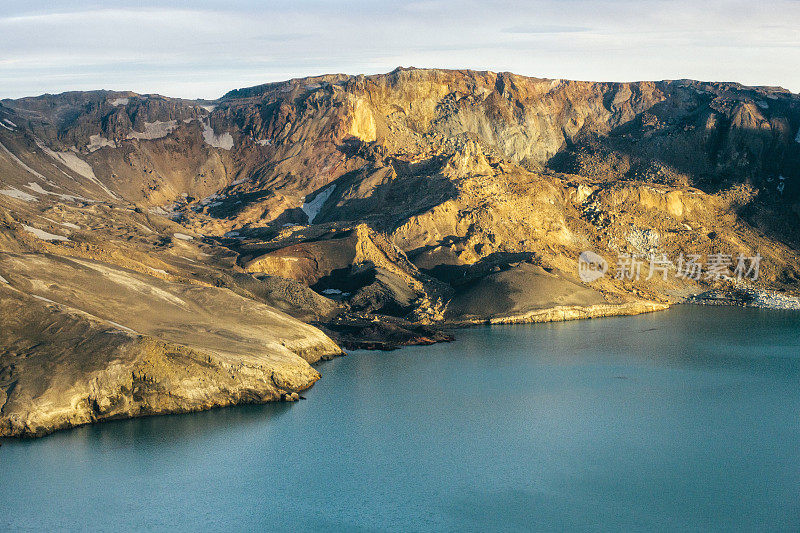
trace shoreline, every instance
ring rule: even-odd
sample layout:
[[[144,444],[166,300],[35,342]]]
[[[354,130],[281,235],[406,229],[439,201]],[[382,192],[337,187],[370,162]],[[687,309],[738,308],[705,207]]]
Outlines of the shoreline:
[[[687,298],[685,303],[709,306],[732,306],[779,310],[800,310],[800,297],[762,289],[742,288],[724,289],[713,289]]]
[[[667,303],[642,300],[617,304],[602,304],[587,306],[559,306],[528,311],[520,314],[469,320],[447,321],[432,327],[441,332],[451,329],[464,329],[477,326],[496,325],[514,325],[581,320],[621,316],[630,316],[666,310],[679,304],[748,307],[782,310],[800,310],[800,298],[789,297],[790,301],[797,303],[797,307],[768,307],[764,305],[753,305],[736,298],[719,295],[713,298],[704,294],[687,298],[685,302]],[[110,421],[161,416],[170,416],[208,411],[220,408],[233,408],[246,405],[274,403],[291,403],[298,399],[282,395],[268,400],[254,401],[252,397],[240,401],[217,405],[202,405],[158,412],[153,412],[93,420],[73,425],[57,425],[42,432],[0,436],[0,444],[6,440],[29,440],[41,438],[63,431]],[[349,355],[348,351],[343,350],[339,353],[321,358],[311,363],[313,368],[328,360]],[[298,390],[302,392],[311,389],[315,383],[311,383],[308,387]],[[455,339],[449,335],[449,339],[438,342],[449,342]],[[432,343],[420,343],[420,345],[434,344]],[[370,349],[380,351],[380,347]],[[407,344],[397,348],[411,345]]]
[[[450,327],[467,327],[481,325],[499,325],[554,322],[621,316],[630,316],[670,309],[671,303],[639,300],[620,304],[599,304],[587,306],[559,306],[528,311],[524,313],[479,319],[474,319],[446,322]]]

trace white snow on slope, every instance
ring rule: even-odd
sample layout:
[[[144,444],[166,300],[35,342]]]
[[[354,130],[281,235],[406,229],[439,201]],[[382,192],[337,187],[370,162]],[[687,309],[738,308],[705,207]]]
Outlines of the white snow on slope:
[[[18,126],[15,123],[8,119],[4,119],[5,122],[9,125],[15,128]]]
[[[1,126],[7,130],[11,131],[15,131],[13,130],[15,129],[5,124],[1,121],[0,122],[0,126]]]
[[[178,239],[188,241],[195,239],[192,236],[181,233],[174,233],[173,236]]]
[[[27,225],[23,225],[23,228],[30,233],[31,233],[41,240],[50,241],[70,241],[67,237],[50,233]]]
[[[71,152],[55,152],[48,149],[50,155],[62,163],[71,170],[91,181],[98,182],[91,166],[85,161],[81,159],[75,154]]]
[[[129,102],[129,98],[117,98],[115,99],[110,101],[109,103],[113,106],[127,105]]]
[[[140,333],[132,329],[115,322],[108,320],[106,321],[113,326],[122,330],[129,333],[137,335],[141,335]]]
[[[213,147],[229,150],[233,148],[234,143],[233,138],[230,133],[226,132],[219,135],[215,134],[213,129],[208,122],[203,122],[203,137],[206,143]]]
[[[9,284],[9,283],[1,274],[0,276],[0,282],[7,284]]]
[[[6,189],[0,189],[0,194],[10,197],[28,202],[39,200],[34,196],[28,193],[22,191],[13,187]]]
[[[35,182],[30,182],[26,187],[37,193],[42,194],[55,196],[65,201],[73,201],[92,202],[84,197],[74,195],[58,193],[51,191],[46,190],[37,183]]]
[[[37,144],[42,151],[52,158],[61,163],[74,172],[84,178],[90,181],[99,187],[110,196],[115,199],[119,198],[96,177],[90,164],[79,158],[74,152],[57,152],[52,150],[45,145],[41,141],[37,139]],[[86,202],[86,198],[75,197],[80,198]]]
[[[165,137],[178,127],[177,120],[167,121],[144,122],[145,129],[144,132],[140,132],[132,131],[127,134],[128,139],[149,140],[159,139]]]
[[[89,139],[89,143],[86,147],[89,152],[93,152],[101,148],[106,147],[117,148],[116,142],[115,142],[104,137],[100,135],[91,135]]]
[[[310,202],[304,203],[301,209],[308,217],[309,224],[311,224],[319,213],[324,204],[333,192],[336,185],[332,185],[317,194],[315,198]]]

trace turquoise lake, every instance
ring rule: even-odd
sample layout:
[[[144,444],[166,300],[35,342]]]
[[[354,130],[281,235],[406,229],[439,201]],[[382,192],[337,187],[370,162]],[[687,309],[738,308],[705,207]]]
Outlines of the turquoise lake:
[[[665,312],[639,316],[536,325],[484,327],[456,331],[455,343],[382,352],[359,351],[319,366],[324,378],[300,402],[221,409],[202,413],[113,422],[61,432],[40,440],[4,441],[0,451],[0,529],[139,530],[416,531],[800,530],[800,312],[680,306]]]

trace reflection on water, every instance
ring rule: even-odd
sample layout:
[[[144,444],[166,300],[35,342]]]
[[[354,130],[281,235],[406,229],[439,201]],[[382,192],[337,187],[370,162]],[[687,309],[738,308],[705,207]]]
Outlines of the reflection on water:
[[[669,530],[678,529],[767,530],[800,528],[800,391],[800,313],[724,308],[679,307],[659,314],[575,322],[458,330],[456,343],[401,350],[393,353],[359,352],[321,365],[323,377],[302,402],[222,409],[189,415],[155,417],[83,427],[34,441],[6,441],[0,450],[0,528],[81,528],[373,530]]]

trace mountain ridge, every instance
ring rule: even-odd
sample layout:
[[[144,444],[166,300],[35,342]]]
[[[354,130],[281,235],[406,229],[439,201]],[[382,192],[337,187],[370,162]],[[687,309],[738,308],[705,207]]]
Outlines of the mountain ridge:
[[[622,83],[554,80],[483,71],[409,68],[371,76],[323,75],[236,89],[216,100],[188,100],[124,92],[76,92],[0,101],[0,273],[12,290],[57,302],[53,276],[43,265],[56,265],[62,276],[75,276],[75,261],[93,261],[137,281],[120,306],[101,306],[89,296],[74,297],[76,306],[136,332],[143,324],[124,315],[125,305],[136,309],[170,283],[169,292],[189,287],[223,291],[220,301],[248,302],[291,315],[292,328],[333,353],[329,338],[345,347],[387,348],[449,340],[448,327],[470,324],[573,319],[653,311],[711,291],[740,295],[752,289],[796,298],[800,276],[800,97],[783,89],[685,80]],[[704,259],[729,255],[728,276],[681,277],[681,259],[696,254]],[[161,343],[183,339],[192,326],[155,312],[147,334]],[[16,394],[13,357],[23,356],[18,340],[0,362],[0,389]],[[579,257],[588,250],[607,263],[607,274],[588,281],[580,276]],[[758,279],[737,279],[733,271],[738,256],[761,259]],[[642,276],[619,276],[624,258],[640,258]],[[662,275],[648,275],[648,261],[663,256],[669,263]],[[27,281],[3,265],[25,264]],[[267,359],[281,357],[271,348],[260,348]],[[227,320],[246,323],[247,312]]]

